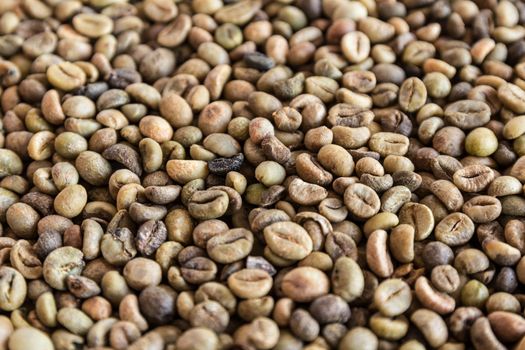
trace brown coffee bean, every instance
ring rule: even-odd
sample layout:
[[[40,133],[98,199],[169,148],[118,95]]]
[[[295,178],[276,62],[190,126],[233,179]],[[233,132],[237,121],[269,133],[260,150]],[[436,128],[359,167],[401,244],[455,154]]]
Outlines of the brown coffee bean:
[[[4,311],[12,311],[18,309],[23,303],[25,299],[27,291],[27,285],[23,275],[13,268],[5,266],[1,266],[0,269],[0,284],[5,291],[6,291],[0,299],[0,308]]]
[[[374,302],[377,306],[382,314],[386,316],[396,316],[405,312],[409,307],[412,301],[412,297],[409,286],[401,280],[397,279],[387,279],[378,286],[374,293]]]
[[[400,262],[405,263],[409,263],[414,260],[414,247],[415,231],[413,227],[407,224],[401,224],[392,229],[389,239],[389,247],[392,254],[395,259]]]
[[[464,129],[471,129],[482,126],[490,120],[490,109],[488,105],[482,101],[466,100],[462,100],[450,104],[445,110],[444,115],[447,122],[457,127]]]
[[[425,104],[427,97],[427,89],[424,84],[420,79],[416,78],[410,78],[405,80],[401,86],[399,92],[399,102],[400,106],[404,111],[409,112],[414,112],[418,110]]]
[[[379,276],[386,278],[392,275],[393,271],[393,265],[388,251],[387,240],[387,233],[383,230],[379,229],[374,231],[369,235],[368,240],[366,246],[366,260],[369,266],[373,272]]]
[[[476,223],[487,223],[496,220],[500,215],[502,210],[500,201],[496,198],[489,196],[482,196],[477,196],[469,200],[463,205],[462,210],[469,217]]]
[[[461,193],[457,187],[451,182],[446,180],[439,180],[431,183],[430,189],[435,196],[439,198],[442,203],[450,210],[455,211],[460,209],[464,202],[463,197]]]
[[[499,265],[505,266],[509,266],[513,265],[518,262],[520,255],[519,250],[509,244],[492,239],[485,239],[483,242],[483,248],[489,258],[495,262]]]
[[[236,228],[217,234],[209,239],[207,242],[206,247],[208,254],[213,260],[223,264],[233,263],[233,262],[238,261],[246,257],[252,249],[254,239],[252,233],[246,229]]]
[[[474,224],[470,218],[464,214],[460,213],[452,213],[439,222],[436,226],[435,231],[436,239],[450,246],[455,246],[464,244],[470,240],[474,234]]]
[[[344,195],[344,202],[351,214],[359,218],[366,219],[371,217],[379,211],[380,207],[380,201],[377,195],[370,187],[360,184],[352,184],[346,188]]]
[[[489,167],[481,165],[470,165],[458,170],[454,173],[453,180],[455,185],[461,190],[467,192],[479,192],[486,188],[494,178],[494,172]]]
[[[432,285],[437,289],[442,292],[447,293],[452,293],[458,289],[460,285],[460,277],[456,269],[450,265],[438,265],[432,269],[431,277]]]
[[[134,149],[129,146],[122,144],[116,144],[104,149],[106,150],[102,153],[103,157],[109,160],[117,162],[121,164],[125,167],[132,171],[140,177],[142,173],[141,161],[139,153]]]
[[[281,288],[284,295],[298,302],[308,302],[313,300],[318,297],[328,293],[329,287],[329,281],[326,275],[321,271],[315,268],[309,267],[297,267],[286,274],[283,278]]]
[[[155,253],[156,251],[167,238],[167,229],[165,225],[162,221],[157,221],[149,220],[142,224],[137,231],[137,235],[135,241],[136,246],[138,251],[145,256],[149,256]]]
[[[228,286],[235,295],[242,298],[255,298],[265,296],[270,290],[273,284],[271,276],[266,271],[258,269],[243,269],[231,275],[228,279]]]
[[[307,256],[312,251],[313,247],[312,240],[306,231],[300,226],[292,222],[286,221],[274,223],[264,228],[264,238],[269,249],[275,254],[283,258],[294,260],[300,260]]]
[[[204,219],[213,219],[222,216],[227,210],[229,201],[228,196],[225,192],[217,190],[211,190],[209,191],[196,191],[191,197],[188,205],[188,209],[192,217],[203,220]]]
[[[498,89],[498,97],[505,106],[513,111],[517,113],[523,113],[525,105],[523,104],[525,95],[523,90],[518,86],[511,83],[506,83],[501,85]]]
[[[369,55],[370,51],[370,40],[365,34],[361,32],[356,31],[354,32],[350,32],[344,35],[341,40],[341,48],[345,56],[349,61],[353,63],[357,63],[363,61]]]
[[[175,306],[176,292],[168,286],[164,285],[150,285],[141,291],[139,298],[139,302],[140,310],[149,323],[157,325],[165,324],[171,321],[175,315]]]
[[[54,288],[60,290],[66,290],[66,277],[70,275],[80,275],[85,265],[82,252],[76,248],[70,247],[61,247],[51,252],[46,258],[43,263],[43,276],[45,281]]]
[[[426,277],[421,276],[416,280],[415,287],[416,296],[423,306],[439,314],[447,314],[451,312],[455,309],[455,300],[448,295],[435,290]],[[459,285],[459,276],[457,282]]]
[[[345,323],[350,317],[351,313],[350,308],[344,299],[336,295],[328,294],[315,299],[312,303],[309,309],[311,314],[318,322],[322,324],[333,323]]]

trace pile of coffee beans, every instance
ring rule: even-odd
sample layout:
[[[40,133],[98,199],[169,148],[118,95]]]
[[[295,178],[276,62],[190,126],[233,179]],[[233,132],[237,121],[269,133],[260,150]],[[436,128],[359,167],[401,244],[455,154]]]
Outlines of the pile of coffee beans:
[[[513,0],[0,0],[0,349],[19,350],[301,350],[525,349],[525,2]]]

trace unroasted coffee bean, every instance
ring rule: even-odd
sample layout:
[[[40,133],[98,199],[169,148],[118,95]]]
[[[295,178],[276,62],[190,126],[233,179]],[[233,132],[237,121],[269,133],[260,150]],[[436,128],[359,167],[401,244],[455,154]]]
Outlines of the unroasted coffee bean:
[[[139,303],[140,309],[148,321],[153,324],[165,324],[171,320],[175,314],[175,303],[176,293],[168,286],[161,285],[157,286],[150,286],[141,291],[139,298]]]
[[[0,308],[4,311],[10,311],[18,309],[23,303],[25,299],[27,291],[27,285],[24,278],[18,271],[13,268],[5,266],[0,267],[0,286],[5,291],[0,299]]]
[[[470,100],[462,100],[450,104],[445,110],[444,115],[447,122],[457,127],[465,129],[472,129],[483,125],[489,121],[491,112],[489,107],[485,102]]]
[[[266,271],[259,269],[243,269],[231,275],[228,279],[228,285],[232,292],[236,295],[243,298],[251,298],[262,297],[268,293],[272,286],[272,278]]]
[[[206,248],[210,257],[216,261],[223,264],[232,263],[240,260],[246,257],[252,249],[254,239],[252,233],[246,229],[239,228],[235,229],[232,229],[216,235],[212,237],[207,241]]]
[[[349,307],[345,300],[340,297],[335,295],[328,294],[315,299],[312,303],[309,310],[312,315],[318,322],[322,324],[331,323],[344,323],[350,318],[351,312]]]
[[[350,213],[356,216],[356,217],[366,219],[371,217],[379,211],[380,207],[380,202],[379,198],[375,192],[369,187],[361,184],[352,184],[346,188],[344,195],[344,201]]]
[[[281,287],[284,295],[298,302],[307,302],[328,293],[329,281],[326,275],[321,271],[315,268],[309,267],[298,267],[287,273],[283,278]]]
[[[435,231],[436,239],[450,246],[461,245],[469,241],[474,234],[474,224],[468,216],[462,213],[454,213],[447,216],[436,225]]]
[[[123,265],[135,256],[137,252],[131,231],[126,227],[119,228],[114,229],[114,232],[104,234],[100,240],[100,251],[105,259],[112,264],[117,265]]]
[[[370,40],[364,33],[360,32],[351,32],[342,37],[341,45],[343,52],[348,60],[353,63],[357,63],[363,61],[369,55],[370,51]]]
[[[484,189],[492,181],[494,177],[494,173],[489,167],[481,165],[471,165],[458,170],[455,172],[453,177],[454,183],[461,190],[467,192],[479,192]]]
[[[103,153],[103,157],[109,160],[116,161],[135,173],[139,176],[142,174],[141,160],[138,152],[132,148],[126,145],[122,144],[116,144],[107,148]]]
[[[430,186],[430,190],[435,196],[439,198],[442,203],[450,210],[456,211],[463,205],[464,201],[463,197],[461,193],[457,187],[451,182],[446,180],[439,180],[434,182]]]
[[[307,256],[313,250],[313,244],[312,240],[306,231],[300,226],[292,222],[283,221],[271,224],[264,229],[264,236],[266,243],[271,251],[275,254],[283,258],[293,260],[300,260]]]
[[[389,155],[404,155],[408,152],[409,141],[407,137],[401,134],[392,133],[386,132],[380,132],[373,135],[370,139],[369,143],[371,150],[376,152],[385,157]]]
[[[193,327],[197,327],[202,326],[213,330],[217,332],[221,332],[224,331],[229,322],[229,316],[227,311],[222,307],[220,303],[210,300],[197,304],[191,311],[189,317],[190,322]]]
[[[448,331],[445,323],[441,317],[436,313],[430,310],[426,309],[418,309],[410,318],[411,320],[420,331],[423,335],[429,344],[434,347],[439,346],[445,343],[448,337]]]
[[[427,95],[427,89],[424,84],[420,79],[416,78],[410,78],[405,80],[401,86],[399,92],[399,99],[400,107],[404,110],[408,112],[412,112],[416,111],[422,107],[426,101]]]
[[[137,232],[136,243],[137,250],[144,255],[148,256],[154,254],[155,252],[166,239],[167,237],[167,229],[165,225],[162,221],[157,221],[149,220],[142,224],[139,228]]]
[[[435,290],[426,277],[422,276],[416,280],[415,287],[416,295],[419,301],[427,308],[440,314],[445,314],[449,313],[453,311],[455,307],[455,300],[451,297],[446,294]]]
[[[466,202],[463,206],[462,211],[468,215],[474,222],[479,223],[488,223],[493,221],[497,219],[500,215],[502,210],[500,201],[496,198],[489,196],[485,196],[481,195],[473,198]]]
[[[328,193],[324,187],[314,184],[307,183],[299,178],[295,178],[289,183],[288,188],[288,192],[293,201],[299,204],[304,205],[312,205],[317,204],[327,197]]]
[[[396,316],[405,312],[411,304],[412,298],[409,286],[401,280],[397,279],[389,279],[382,282],[377,288],[374,293],[374,301],[383,315],[388,316]]]
[[[244,159],[244,155],[241,153],[229,158],[216,158],[208,162],[208,168],[211,173],[220,175],[224,175],[232,171],[238,171],[241,167],[243,163]]]
[[[457,290],[460,284],[460,278],[458,273],[456,269],[449,265],[440,265],[435,267],[432,271],[431,277],[433,286],[442,292],[448,293],[452,293]]]
[[[213,219],[222,216],[227,210],[229,201],[228,196],[225,192],[217,190],[212,190],[208,191],[196,191],[191,197],[188,206],[188,210],[193,217],[199,219]]]
[[[66,277],[70,275],[80,275],[85,265],[82,252],[76,248],[70,247],[62,247],[55,250],[48,255],[44,261],[43,266],[43,276],[45,281],[54,288],[60,290],[66,290]]]
[[[370,233],[369,238],[366,245],[366,260],[373,272],[379,276],[384,277],[389,277],[393,272],[393,264],[390,256],[388,251],[387,242],[387,232],[381,229],[378,229]]]
[[[89,298],[96,295],[100,293],[100,287],[92,280],[83,276],[69,275],[66,279],[67,288],[71,293],[77,297],[82,298]]]

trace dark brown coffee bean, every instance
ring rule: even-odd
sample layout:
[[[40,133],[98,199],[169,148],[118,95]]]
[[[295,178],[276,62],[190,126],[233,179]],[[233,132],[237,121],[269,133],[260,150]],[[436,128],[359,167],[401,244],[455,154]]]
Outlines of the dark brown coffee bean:
[[[244,155],[241,153],[229,158],[216,158],[208,162],[208,167],[210,172],[214,174],[220,175],[224,175],[231,171],[238,171],[241,167],[243,163],[244,159]]]
[[[245,54],[243,59],[245,64],[249,67],[254,68],[258,70],[265,71],[271,69],[275,64],[272,58],[269,57],[261,53],[257,52],[251,52],[253,53],[249,53]]]
[[[175,302],[176,294],[169,286],[163,285],[157,286],[150,286],[146,288],[140,293],[139,300],[140,309],[148,321],[153,324],[158,325],[166,324],[172,320],[175,315]]]

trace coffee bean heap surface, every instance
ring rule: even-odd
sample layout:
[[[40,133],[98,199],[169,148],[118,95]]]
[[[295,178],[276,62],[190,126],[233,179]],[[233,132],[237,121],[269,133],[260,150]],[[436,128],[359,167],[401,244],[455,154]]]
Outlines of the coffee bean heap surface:
[[[0,350],[424,350],[525,350],[525,2],[515,0],[0,0]]]

